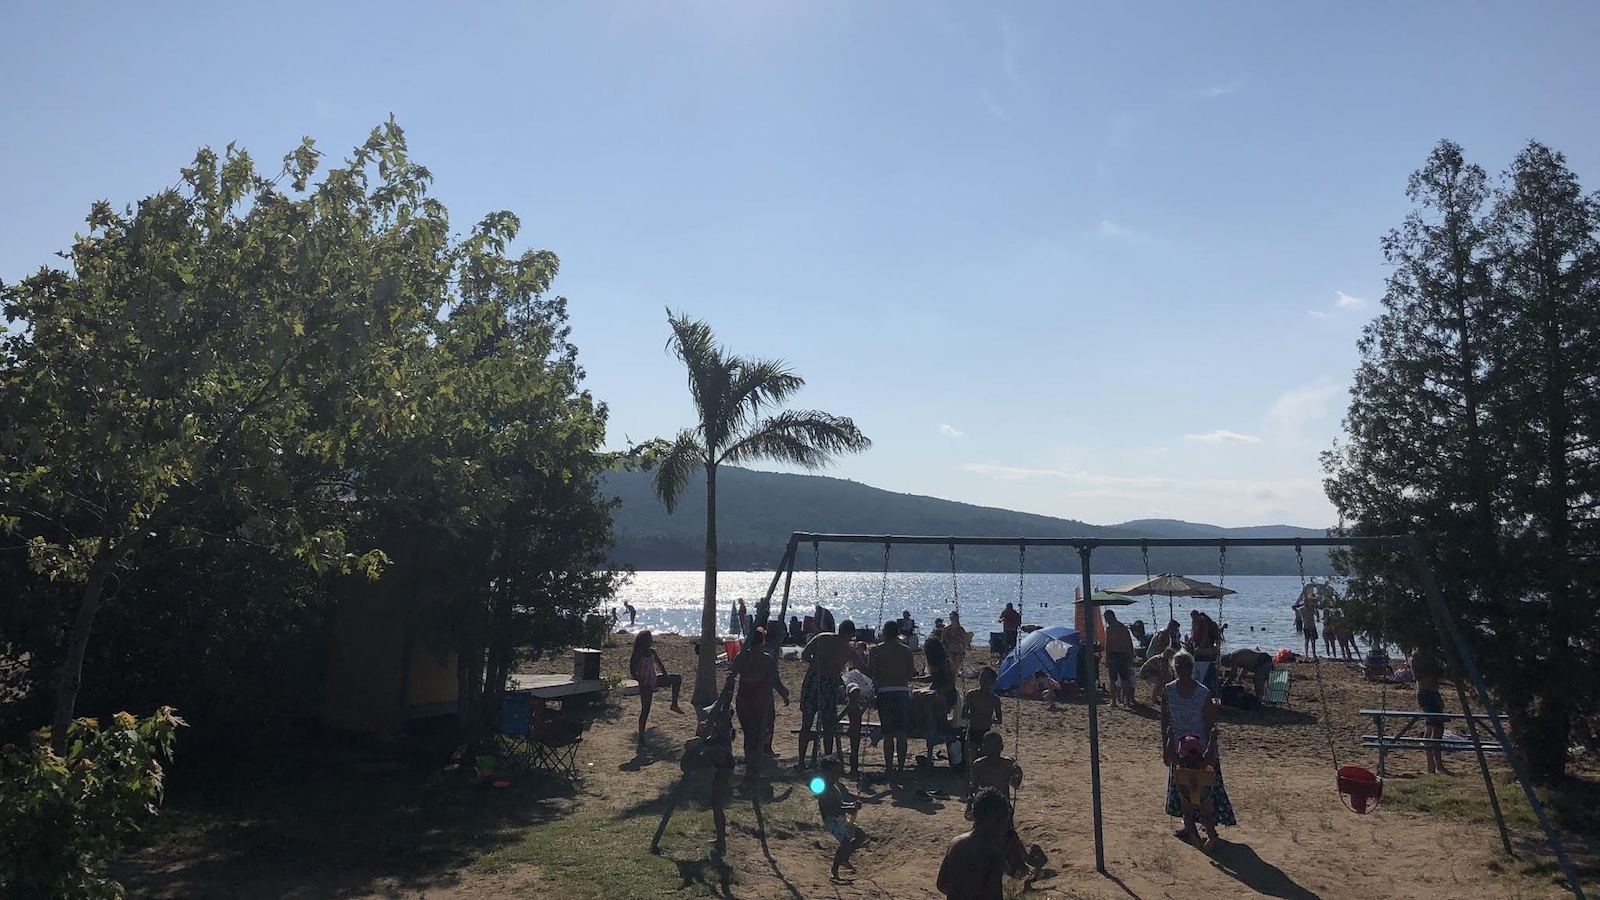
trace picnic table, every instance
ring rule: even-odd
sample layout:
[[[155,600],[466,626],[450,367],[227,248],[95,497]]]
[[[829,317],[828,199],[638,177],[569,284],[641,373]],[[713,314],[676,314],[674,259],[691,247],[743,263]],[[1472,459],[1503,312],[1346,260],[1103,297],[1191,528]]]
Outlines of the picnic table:
[[[1444,752],[1456,752],[1481,748],[1484,753],[1504,753],[1504,749],[1495,738],[1483,739],[1481,735],[1479,745],[1469,739],[1431,738],[1409,735],[1410,730],[1420,722],[1431,721],[1471,720],[1486,723],[1493,718],[1483,713],[1466,714],[1449,712],[1435,713],[1410,710],[1361,709],[1359,714],[1373,718],[1376,734],[1362,735],[1362,748],[1378,750],[1378,777],[1385,777],[1386,755],[1397,750],[1438,750]],[[1403,718],[1406,722],[1393,734],[1386,733],[1386,721]],[[1503,723],[1508,720],[1504,714],[1497,717]]]
[[[603,679],[580,679],[574,676],[512,674],[508,680],[508,689],[529,692],[532,696],[548,701],[576,701],[580,703],[603,696],[610,688]]]

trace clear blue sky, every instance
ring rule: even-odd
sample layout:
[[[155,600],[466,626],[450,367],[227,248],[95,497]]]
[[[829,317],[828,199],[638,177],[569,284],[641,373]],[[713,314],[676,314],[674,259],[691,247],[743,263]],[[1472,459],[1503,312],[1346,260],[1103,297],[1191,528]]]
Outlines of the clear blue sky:
[[[855,417],[876,445],[831,473],[886,488],[1106,523],[1156,515],[1227,524],[1331,524],[1316,455],[1337,436],[1360,326],[1370,317],[1386,276],[1378,239],[1405,215],[1404,180],[1443,136],[1495,173],[1532,137],[1561,149],[1591,189],[1599,187],[1600,6],[1592,3],[1138,4],[741,1],[725,3],[11,4],[0,17],[9,38],[0,77],[0,278],[17,279],[66,246],[94,198],[128,202],[169,184],[197,146],[238,141],[262,161],[275,161],[307,133],[338,156],[393,112],[462,230],[491,208],[520,214],[526,244],[556,251],[590,388],[610,405],[612,442],[670,434],[692,417],[681,372],[664,350],[666,306],[706,317],[737,352],[786,358],[809,382],[800,403]]]

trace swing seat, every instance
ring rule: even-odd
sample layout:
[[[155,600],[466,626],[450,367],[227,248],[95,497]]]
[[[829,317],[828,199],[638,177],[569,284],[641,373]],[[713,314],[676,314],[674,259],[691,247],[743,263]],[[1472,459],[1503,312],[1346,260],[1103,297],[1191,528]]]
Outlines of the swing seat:
[[[1376,810],[1380,805],[1383,787],[1383,781],[1366,768],[1358,766],[1345,766],[1338,769],[1337,776],[1338,789],[1345,806],[1356,814],[1364,815]]]

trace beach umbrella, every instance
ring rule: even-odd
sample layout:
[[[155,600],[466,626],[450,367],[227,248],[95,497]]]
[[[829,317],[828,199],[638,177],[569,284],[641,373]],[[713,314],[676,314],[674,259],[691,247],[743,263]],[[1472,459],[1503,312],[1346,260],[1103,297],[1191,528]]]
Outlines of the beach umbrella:
[[[1180,596],[1193,598],[1218,599],[1237,592],[1221,586],[1175,574],[1165,573],[1148,578],[1139,580],[1110,589],[1110,593],[1128,596],[1165,595],[1169,597],[1169,619],[1173,616],[1172,598]]]
[[[1135,601],[1129,596],[1115,593],[1105,590],[1095,590],[1090,598],[1090,603],[1099,606],[1125,606],[1132,605]]]

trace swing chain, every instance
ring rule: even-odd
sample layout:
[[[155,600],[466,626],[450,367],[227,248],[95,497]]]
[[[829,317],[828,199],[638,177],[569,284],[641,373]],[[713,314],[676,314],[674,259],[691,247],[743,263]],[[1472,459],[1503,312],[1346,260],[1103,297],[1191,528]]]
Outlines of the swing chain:
[[[1223,600],[1226,595],[1225,588],[1227,549],[1226,544],[1222,542],[1219,546],[1219,585],[1217,628],[1218,648],[1219,656],[1223,635],[1222,631],[1223,609]]]
[[[948,546],[951,570],[954,611],[959,615],[960,611],[959,591],[957,573],[956,545],[952,539]]]
[[[874,626],[880,630],[884,623],[883,619],[886,601],[887,587],[887,580],[890,563],[891,543],[887,538],[884,542],[884,557],[883,574],[880,595],[880,603],[877,621]]]
[[[1146,595],[1150,605],[1151,622],[1149,626],[1153,629],[1158,625],[1158,620],[1153,593],[1150,589],[1150,583],[1151,579],[1148,546],[1148,542],[1141,542],[1141,553],[1144,570]]]
[[[1327,697],[1326,686],[1320,670],[1320,656],[1315,638],[1312,638],[1311,645],[1315,674],[1318,683],[1320,703],[1322,711],[1326,737],[1330,754],[1336,773],[1339,768],[1339,763],[1334,735],[1331,709]],[[1303,601],[1307,587],[1302,544],[1297,540],[1295,546],[1299,575],[1302,588],[1299,600]],[[1302,609],[1302,628],[1316,628],[1314,618],[1309,623],[1305,621],[1305,613]]]
[[[813,543],[814,565],[814,595],[815,603],[818,607],[822,605],[822,601],[820,589],[820,543],[814,539]]]
[[[1019,542],[1019,585],[1018,604],[1019,612],[1023,606],[1024,596],[1025,571],[1026,559],[1026,546],[1025,542]]]

